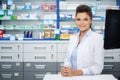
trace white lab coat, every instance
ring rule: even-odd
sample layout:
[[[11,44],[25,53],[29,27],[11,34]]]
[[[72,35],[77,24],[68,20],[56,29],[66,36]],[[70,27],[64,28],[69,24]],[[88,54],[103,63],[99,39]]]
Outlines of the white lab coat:
[[[89,34],[88,34],[86,39],[85,40],[81,45],[81,42],[79,47],[78,45],[77,56],[77,67],[78,71],[80,68],[83,72],[83,75],[98,74],[100,74],[102,72],[103,68],[104,60],[103,45],[103,37],[101,35],[90,30]],[[64,66],[71,66],[71,64],[70,60],[72,52],[74,48],[75,47],[77,46],[79,38],[79,33],[77,33],[77,34],[71,37],[69,43],[68,47],[67,56],[64,61]]]

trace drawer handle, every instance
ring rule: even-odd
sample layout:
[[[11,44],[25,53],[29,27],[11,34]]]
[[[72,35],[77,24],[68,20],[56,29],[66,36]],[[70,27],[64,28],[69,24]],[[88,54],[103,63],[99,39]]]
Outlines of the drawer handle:
[[[103,57],[106,59],[112,59],[113,61],[114,57],[113,56],[109,56],[107,57]]]
[[[53,45],[51,45],[51,51],[53,49]]]
[[[12,60],[12,56],[1,56],[1,59],[8,59]]]
[[[45,69],[46,67],[46,65],[35,65],[35,68],[38,69]]]
[[[53,59],[54,55],[52,53],[51,55],[51,59]]]
[[[38,79],[40,79],[44,77],[46,75],[44,74],[35,74],[35,78]]]
[[[18,44],[18,47],[17,45],[19,51],[20,47]]]
[[[46,56],[35,56],[35,59],[46,59]]]
[[[12,50],[12,47],[1,47],[1,50]]]
[[[115,67],[112,65],[104,65],[104,69],[113,69]]]
[[[12,67],[12,65],[6,65],[2,64],[2,68],[5,69],[11,69]]]
[[[2,78],[7,78],[11,79],[12,75],[13,74],[2,74]]]

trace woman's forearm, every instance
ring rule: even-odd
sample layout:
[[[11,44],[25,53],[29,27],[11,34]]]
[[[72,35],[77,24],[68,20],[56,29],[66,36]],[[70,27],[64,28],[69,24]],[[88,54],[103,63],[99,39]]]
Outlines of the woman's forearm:
[[[73,76],[78,76],[83,75],[83,71],[81,70],[73,70],[72,73]]]

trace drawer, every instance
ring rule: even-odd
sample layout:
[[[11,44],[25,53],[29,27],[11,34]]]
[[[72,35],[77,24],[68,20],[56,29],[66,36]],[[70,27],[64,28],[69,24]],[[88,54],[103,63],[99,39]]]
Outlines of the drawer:
[[[65,52],[66,53],[68,48],[68,44],[66,43],[62,44],[64,43],[60,43],[59,45],[58,43],[58,52]]]
[[[17,61],[22,62],[23,60],[23,53],[17,53],[11,52],[13,53],[9,53],[5,52],[7,53],[1,53],[0,51],[0,62],[16,62]]]
[[[27,62],[56,62],[57,60],[57,53],[44,53],[40,52],[42,53],[24,53],[24,61]]]
[[[0,70],[1,72],[8,71],[23,71],[23,62],[0,62]]]
[[[58,62],[64,62],[65,56],[66,58],[67,53],[63,52],[65,53],[59,52],[58,53],[58,60],[57,58]]]
[[[120,62],[117,62],[117,68],[120,73]]]
[[[119,62],[120,60],[120,51],[116,49],[114,50],[115,49],[111,50],[105,50],[104,53],[104,58],[105,62]]]
[[[56,72],[25,72],[24,75],[24,80],[43,80],[43,79],[45,75],[45,74],[49,73],[47,74],[56,74]]]
[[[105,53],[104,56],[104,61],[107,62],[119,62],[119,58],[120,58],[118,53]]]
[[[37,44],[24,44],[24,52],[57,52],[56,47],[57,47],[56,44],[49,44],[43,43],[39,43]]]
[[[104,71],[118,71],[118,70],[117,66],[118,64],[114,62],[105,62],[104,65]]]
[[[24,71],[40,71],[38,72],[43,71],[57,71],[57,63],[55,62],[25,62],[24,65]]]
[[[23,72],[0,72],[0,80],[23,80]]]
[[[59,62],[58,65],[58,71],[59,73],[61,69],[64,65],[64,62]]]
[[[5,44],[0,44],[0,52],[10,52],[8,53],[13,52],[23,52],[23,44],[16,44],[12,43],[9,43]]]

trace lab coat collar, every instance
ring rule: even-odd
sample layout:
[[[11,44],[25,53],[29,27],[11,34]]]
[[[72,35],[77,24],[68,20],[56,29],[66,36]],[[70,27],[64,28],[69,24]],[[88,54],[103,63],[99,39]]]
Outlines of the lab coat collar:
[[[92,31],[91,30],[90,28],[84,36],[86,36],[86,37],[90,35]],[[80,30],[77,34],[78,39],[79,38]]]
[[[90,28],[84,36],[84,38],[90,36],[92,32]],[[76,38],[77,38],[75,42],[76,42],[75,45],[76,46],[77,46],[79,39],[79,37],[80,31],[76,34]]]

